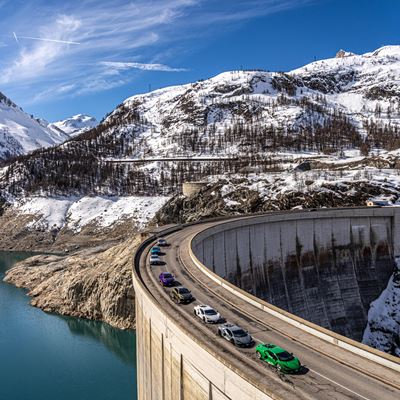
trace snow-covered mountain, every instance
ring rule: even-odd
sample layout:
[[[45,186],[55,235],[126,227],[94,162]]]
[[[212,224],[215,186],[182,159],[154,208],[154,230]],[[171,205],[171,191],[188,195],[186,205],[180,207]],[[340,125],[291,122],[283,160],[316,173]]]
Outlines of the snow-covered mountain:
[[[207,80],[158,90],[146,94],[133,96],[122,103],[103,123],[104,127],[110,126],[101,134],[124,138],[136,144],[126,156],[135,157],[143,155],[165,156],[170,155],[231,154],[248,153],[249,136],[258,136],[258,150],[276,149],[276,138],[280,135],[291,136],[306,135],[310,139],[321,134],[328,136],[324,129],[335,125],[349,137],[341,137],[340,144],[331,139],[324,146],[355,146],[354,139],[359,142],[368,135],[373,146],[375,130],[385,130],[391,134],[397,134],[400,124],[400,46],[385,46],[373,52],[360,55],[342,51],[335,58],[314,62],[303,67],[286,73],[255,71],[234,71],[223,73]],[[229,128],[243,130],[240,136],[227,134]],[[300,147],[312,147],[305,137]],[[246,127],[252,127],[253,134],[242,133]]]
[[[88,130],[97,126],[98,122],[94,117],[87,115],[82,114],[78,114],[69,118],[48,124],[48,128],[56,132],[61,132],[65,133],[71,137],[76,136]]]
[[[9,167],[4,179],[0,177],[0,187],[13,178],[13,190],[20,188],[30,191],[44,190],[62,192],[74,191],[80,194],[169,194],[175,192],[182,181],[223,173],[234,173],[257,167],[260,172],[288,168],[287,157],[301,157],[349,154],[357,154],[359,162],[372,151],[389,151],[400,148],[400,46],[386,46],[362,56],[340,50],[335,58],[315,62],[289,72],[241,71],[226,72],[209,79],[189,84],[165,88],[128,98],[95,127],[75,137],[56,148],[42,150]],[[212,157],[212,162],[175,163],[178,157]],[[159,158],[171,158],[176,160],[168,163],[140,164],[143,160],[153,160]],[[399,165],[399,156],[391,152],[390,159],[378,161],[386,164]],[[137,164],[111,164],[121,160],[135,160]],[[373,165],[377,166],[377,161],[372,159]]]
[[[30,116],[0,92],[0,161],[15,156],[22,155],[39,148],[53,146],[61,143],[69,137],[64,132],[55,132],[49,129],[39,121]]]

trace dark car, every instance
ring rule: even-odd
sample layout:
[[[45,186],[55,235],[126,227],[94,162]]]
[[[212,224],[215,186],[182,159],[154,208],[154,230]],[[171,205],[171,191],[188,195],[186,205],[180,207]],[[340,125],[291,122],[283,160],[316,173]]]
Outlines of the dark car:
[[[163,238],[159,238],[157,244],[157,245],[161,247],[165,247],[169,246],[169,243]]]
[[[162,272],[159,276],[159,280],[162,285],[165,286],[170,286],[174,284],[175,280],[175,279],[174,275],[168,272]]]
[[[177,287],[171,290],[170,294],[171,298],[178,303],[189,303],[194,300],[194,298],[189,289],[188,289],[184,287]]]

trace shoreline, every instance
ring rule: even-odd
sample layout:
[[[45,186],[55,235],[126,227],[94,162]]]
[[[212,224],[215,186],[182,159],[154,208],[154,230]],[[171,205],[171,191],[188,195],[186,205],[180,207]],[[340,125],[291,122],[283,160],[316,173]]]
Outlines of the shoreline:
[[[30,299],[29,304],[46,312],[104,322],[116,328],[124,330],[135,330],[135,300],[131,275],[131,255],[138,243],[138,239],[135,235],[132,239],[115,244],[87,247],[68,253],[32,251],[33,255],[16,264],[6,272],[3,281],[26,290]],[[0,249],[5,252],[27,252],[31,254],[31,250],[22,249],[18,250],[14,247],[13,249]]]

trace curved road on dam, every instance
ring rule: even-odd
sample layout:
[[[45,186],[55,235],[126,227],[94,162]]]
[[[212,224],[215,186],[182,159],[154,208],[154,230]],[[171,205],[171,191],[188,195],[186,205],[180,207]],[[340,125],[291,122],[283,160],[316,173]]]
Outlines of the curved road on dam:
[[[375,363],[318,338],[263,311],[236,296],[213,281],[198,268],[191,256],[190,243],[194,235],[220,222],[209,222],[186,227],[166,236],[170,244],[162,257],[166,264],[162,266],[149,266],[149,251],[154,242],[149,243],[142,250],[136,271],[145,287],[162,309],[166,310],[169,316],[187,330],[204,347],[213,354],[217,354],[220,359],[262,391],[273,398],[300,399],[358,399],[371,400],[400,399],[400,373]],[[280,346],[291,352],[300,359],[304,367],[301,373],[293,375],[284,375],[256,358],[254,347],[249,349],[238,349],[217,335],[218,325],[206,325],[193,315],[193,307],[197,304],[208,304],[217,309],[225,320],[235,323],[249,331],[256,342],[271,342]],[[161,287],[158,281],[158,275],[163,271],[171,271],[179,283],[191,290],[196,299],[192,304],[178,305],[168,296],[171,289]]]

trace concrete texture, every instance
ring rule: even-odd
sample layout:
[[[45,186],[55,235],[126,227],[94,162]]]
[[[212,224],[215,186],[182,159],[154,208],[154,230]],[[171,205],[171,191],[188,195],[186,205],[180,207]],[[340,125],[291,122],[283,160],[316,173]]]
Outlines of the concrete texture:
[[[370,303],[378,297],[385,287],[394,269],[394,248],[400,240],[395,220],[399,218],[400,208],[383,208],[382,209],[342,210],[328,212],[314,212],[276,216],[272,215],[220,224],[201,233],[194,240],[193,251],[200,261],[221,277],[261,299],[298,316],[352,339],[361,340],[366,323]]]

